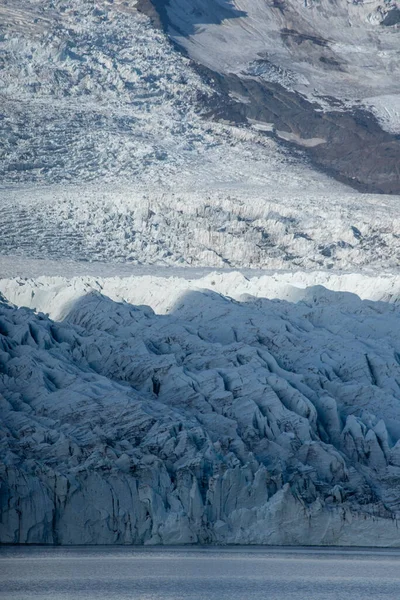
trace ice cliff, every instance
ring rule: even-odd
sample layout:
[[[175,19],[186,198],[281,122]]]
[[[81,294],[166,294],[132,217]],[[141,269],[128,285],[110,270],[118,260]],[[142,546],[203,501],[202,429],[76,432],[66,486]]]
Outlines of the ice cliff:
[[[393,288],[391,302],[361,300],[356,294],[315,286],[302,289],[281,285],[280,294],[274,277],[249,280],[239,274],[213,275],[185,286],[183,280],[144,278],[103,280],[91,278],[0,281],[1,298],[0,309],[1,494],[0,541],[5,543],[109,544],[240,543],[374,545],[399,545],[400,409],[400,313]]]

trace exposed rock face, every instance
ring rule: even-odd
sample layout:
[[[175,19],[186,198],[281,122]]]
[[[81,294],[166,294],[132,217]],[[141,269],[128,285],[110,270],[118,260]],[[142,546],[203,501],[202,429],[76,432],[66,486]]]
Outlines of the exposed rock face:
[[[271,134],[303,149],[315,164],[337,178],[363,191],[383,193],[400,193],[400,177],[398,167],[400,156],[400,142],[397,135],[400,131],[400,72],[397,58],[399,10],[396,2],[348,2],[343,0],[255,2],[251,0],[217,2],[206,0],[184,3],[177,0],[144,0],[139,5],[140,10],[151,16],[158,10],[159,21],[177,47],[208,71],[216,89],[226,95],[225,102],[219,94],[215,100],[214,115],[237,122],[256,121],[271,125]]]
[[[278,82],[266,82],[259,78],[244,77],[240,75],[212,73],[209,69],[201,69],[230,100],[223,102],[219,96],[208,102],[210,112],[216,117],[238,122],[253,122],[270,124],[271,132],[280,139],[304,149],[315,167],[322,168],[333,177],[363,192],[394,194],[400,193],[400,177],[397,165],[400,160],[400,145],[399,136],[383,130],[375,116],[364,109],[359,108],[322,111],[316,103],[312,103],[296,92],[288,90]]]
[[[237,301],[212,291],[191,292],[170,301],[164,295],[165,314],[155,314],[151,308],[113,301],[98,292],[107,282],[86,280],[84,297],[75,283],[73,303],[70,290],[58,288],[58,306],[64,306],[63,321],[56,322],[27,308],[17,308],[2,298],[0,317],[1,481],[0,541],[18,543],[231,543],[399,545],[398,509],[400,465],[399,342],[397,334],[400,314],[396,305],[361,300],[352,294],[340,294],[317,287],[304,292],[300,303],[249,297]],[[114,296],[146,297],[156,305],[159,288],[139,278],[114,287]],[[32,291],[30,303],[43,308],[50,296],[45,283],[19,282]]]

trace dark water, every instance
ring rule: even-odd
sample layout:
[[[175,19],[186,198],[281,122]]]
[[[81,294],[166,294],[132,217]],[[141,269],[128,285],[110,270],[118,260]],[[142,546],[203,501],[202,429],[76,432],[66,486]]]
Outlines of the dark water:
[[[176,548],[88,547],[84,548],[0,547],[0,599],[5,600],[31,600],[36,599],[67,600],[230,600],[234,599],[253,600],[343,600],[374,600],[383,599],[400,600],[400,550],[379,550],[242,548]]]

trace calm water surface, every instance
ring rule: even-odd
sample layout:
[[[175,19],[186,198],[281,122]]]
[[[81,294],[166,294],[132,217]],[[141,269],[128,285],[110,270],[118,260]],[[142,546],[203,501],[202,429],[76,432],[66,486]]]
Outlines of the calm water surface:
[[[68,548],[22,547],[0,547],[0,599],[5,600],[198,600],[344,600],[378,600],[383,599],[400,600],[400,550],[293,549],[273,548],[193,548],[72,547]]]

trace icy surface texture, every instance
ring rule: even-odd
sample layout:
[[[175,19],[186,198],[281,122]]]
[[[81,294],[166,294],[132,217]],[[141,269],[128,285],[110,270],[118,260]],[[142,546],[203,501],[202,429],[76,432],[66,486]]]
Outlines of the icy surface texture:
[[[395,302],[364,300],[352,293],[329,290],[319,285],[301,289],[275,277],[248,280],[237,274],[213,275],[191,283],[180,279],[133,278],[104,280],[91,278],[1,281],[3,295],[0,312],[1,484],[1,542],[74,543],[176,543],[199,542],[297,544],[400,545],[398,529],[400,407],[399,310]],[[346,279],[330,279],[332,286],[344,288]],[[49,312],[54,320],[32,309]],[[378,279],[370,289],[377,295]],[[400,291],[392,286],[393,301]]]
[[[4,190],[2,197],[2,217],[0,223],[0,255],[59,260],[86,260],[118,263],[127,262],[133,265],[158,265],[198,267],[279,268],[392,269],[398,265],[400,258],[398,197],[386,197],[334,191],[330,187],[323,190],[302,188],[303,176],[290,170],[281,180],[282,188],[275,184],[271,175],[268,185],[255,187],[244,182],[242,186],[178,190],[164,193],[158,188],[131,189],[125,186],[58,186]]]
[[[78,182],[101,179],[171,185],[174,179],[225,181],[239,178],[251,149],[272,166],[286,161],[273,142],[264,141],[263,145],[238,139],[237,134],[225,126],[205,121],[199,113],[213,92],[194,71],[189,60],[181,56],[167,40],[164,34],[152,27],[148,18],[136,11],[134,3],[78,0],[66,3],[56,0],[4,2],[0,2],[0,39],[1,61],[0,90],[2,106],[0,160],[0,180],[7,182]]]
[[[298,146],[295,156],[267,135],[269,126],[262,115],[233,124],[211,115],[210,102],[218,96],[217,107],[226,100],[171,44],[132,3],[76,0],[67,4],[59,0],[0,2],[1,99],[0,140],[0,254],[56,259],[116,261],[143,264],[277,268],[357,268],[369,266],[384,270],[398,264],[398,199],[357,195],[348,188],[311,168]],[[239,30],[244,36],[241,17],[216,26],[204,24],[204,33],[196,30],[195,41],[205,33],[218,42],[217,26],[223,35]],[[280,137],[294,141],[293,134],[279,125]],[[260,78],[263,60],[254,66],[254,79]],[[314,44],[308,40],[295,46],[300,52]],[[305,141],[320,150],[320,141],[312,137]],[[223,45],[215,49],[216,60],[223,55]],[[396,94],[385,94],[395,107]],[[252,10],[246,7],[248,21],[253,22]],[[258,41],[258,29],[251,38]]]

